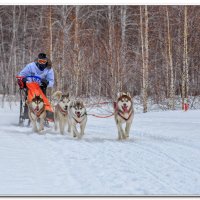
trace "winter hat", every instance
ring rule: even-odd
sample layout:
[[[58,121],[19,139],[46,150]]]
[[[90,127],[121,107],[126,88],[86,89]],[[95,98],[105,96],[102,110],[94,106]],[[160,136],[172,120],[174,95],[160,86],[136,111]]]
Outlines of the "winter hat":
[[[38,55],[38,59],[43,59],[47,60],[47,55],[44,53],[39,53]]]

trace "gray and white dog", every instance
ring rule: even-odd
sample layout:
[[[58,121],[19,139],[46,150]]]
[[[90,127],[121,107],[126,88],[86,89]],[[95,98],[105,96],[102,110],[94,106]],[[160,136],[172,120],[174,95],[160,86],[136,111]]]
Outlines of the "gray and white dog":
[[[117,100],[114,106],[114,116],[115,120],[118,130],[118,139],[121,140],[121,139],[125,139],[129,138],[129,134],[130,130],[134,115],[133,102],[131,96],[129,92],[125,93],[123,92],[119,92],[118,95]],[[122,124],[125,123],[126,125],[125,130],[123,130]]]
[[[58,123],[59,125],[59,129],[61,134],[63,135],[68,122],[68,108],[70,103],[69,94],[70,93],[64,94],[60,91],[56,91],[52,96],[53,100],[57,102],[54,105],[54,127],[56,131],[58,128]]]
[[[28,107],[28,114],[30,119],[33,126],[33,131],[38,133],[44,129],[44,122],[46,115],[45,105],[41,95],[37,96],[38,95],[34,95],[34,98],[30,101],[32,102],[26,102]],[[37,122],[39,119],[39,129],[37,126]]]
[[[78,100],[75,100],[71,102],[69,106],[69,130],[72,134],[73,136],[79,138],[77,139],[81,139],[83,137],[87,121],[87,116],[86,109],[82,101]],[[78,132],[77,127],[78,124],[80,124],[80,132]]]

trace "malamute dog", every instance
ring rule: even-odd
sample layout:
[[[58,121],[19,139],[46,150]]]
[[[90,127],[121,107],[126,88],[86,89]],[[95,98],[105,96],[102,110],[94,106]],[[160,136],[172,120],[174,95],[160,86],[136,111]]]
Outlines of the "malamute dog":
[[[33,131],[35,132],[39,132],[43,130],[44,128],[44,121],[46,117],[46,114],[45,105],[41,95],[37,96],[35,95],[31,102],[27,102],[28,107],[28,111],[29,117],[33,125]],[[37,126],[37,122],[39,118],[39,129]]]
[[[59,127],[61,135],[62,134],[64,134],[64,131],[68,121],[68,108],[70,101],[69,97],[69,93],[65,94],[64,94],[60,91],[58,91],[53,94],[53,98],[58,102],[54,105],[54,118],[55,130],[57,130],[58,123],[59,123]]]
[[[118,138],[119,140],[128,138],[130,130],[134,115],[133,102],[129,92],[126,93],[120,92],[118,95],[117,101],[115,105],[114,106],[114,114],[115,120],[118,130]],[[127,123],[124,131],[122,125],[123,123]]]
[[[72,133],[74,137],[78,137],[78,139],[82,138],[82,137],[84,134],[84,132],[87,120],[87,116],[86,109],[82,101],[78,100],[75,100],[71,102],[69,106],[69,128]],[[77,128],[77,124],[80,124],[80,134],[77,129]]]

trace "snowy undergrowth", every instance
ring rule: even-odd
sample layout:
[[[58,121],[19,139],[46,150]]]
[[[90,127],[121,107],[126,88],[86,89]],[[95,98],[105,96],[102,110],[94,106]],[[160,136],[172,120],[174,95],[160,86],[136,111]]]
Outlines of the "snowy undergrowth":
[[[113,110],[113,102],[112,100],[105,97],[93,97],[87,98],[83,97],[79,97],[79,99],[83,100],[89,111],[93,108],[99,108],[103,114],[108,114],[112,112]],[[148,109],[148,113],[149,112],[166,111],[169,110],[169,99],[165,99],[160,103],[155,103],[155,100],[149,96],[147,105]],[[7,96],[0,95],[0,107],[4,107],[4,105],[6,102],[8,103],[10,108],[15,106],[18,105],[19,99],[19,95],[14,96],[10,95],[5,95]],[[189,109],[193,110],[198,109],[200,109],[200,96],[190,96],[188,100],[189,105]],[[136,96],[133,98],[134,104],[134,109],[136,113],[141,113],[143,112],[142,99],[140,96]],[[175,96],[175,110],[181,110],[182,108],[182,101],[181,96]],[[106,103],[102,105],[101,103],[105,103],[104,102]],[[73,99],[75,99],[74,96]]]
[[[95,107],[98,108],[99,106],[100,110],[102,106],[104,107],[105,111],[101,111],[105,114],[107,113],[107,114],[111,113],[113,109],[112,100],[105,97],[93,97],[87,98],[83,97],[79,97],[86,105],[89,111],[90,111],[90,109]],[[169,99],[164,99],[159,103],[155,103],[155,100],[151,97],[149,97],[148,100],[147,104],[148,112],[152,112],[163,111],[169,110]],[[5,102],[9,103],[9,107],[16,106],[19,101],[19,95],[6,95],[4,96],[0,94],[0,107],[4,107]],[[190,96],[188,101],[189,105],[189,109],[193,110],[200,109],[200,96]],[[142,100],[141,96],[134,96],[133,100],[134,104],[134,109],[136,113],[142,113],[143,111]],[[182,101],[181,96],[175,96],[175,110],[181,110],[182,108]],[[102,103],[103,102],[108,102],[108,104],[102,105],[98,103]]]

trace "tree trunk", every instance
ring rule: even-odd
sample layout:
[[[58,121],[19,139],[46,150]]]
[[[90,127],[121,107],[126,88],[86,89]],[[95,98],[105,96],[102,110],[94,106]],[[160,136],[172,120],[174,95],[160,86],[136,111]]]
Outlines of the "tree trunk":
[[[49,5],[49,57],[52,62],[53,57],[52,59],[52,50],[53,52],[52,47],[52,7],[53,6]]]
[[[148,11],[147,6],[145,6],[144,17],[144,26],[145,24],[144,30],[144,34],[143,31],[143,10],[141,5],[140,7],[140,25],[141,39],[142,57],[142,61],[143,65],[142,70],[142,74],[143,84],[142,89],[143,107],[143,112],[146,113],[147,111],[147,102],[148,98],[147,94],[148,84],[148,61],[149,57],[148,50]]]
[[[126,17],[127,7],[126,5],[122,5],[121,8],[121,37],[121,48],[120,55],[121,59],[120,66],[122,73],[121,75],[118,71],[118,74],[119,88],[122,89],[122,85],[124,84],[122,80],[124,80],[124,78],[121,78],[125,76],[126,72],[126,62],[125,58],[126,48],[125,50],[126,44],[125,40],[126,32]]]
[[[80,73],[79,64],[79,58],[80,60],[79,55],[80,52],[79,47],[79,18],[78,20],[79,16],[79,12],[80,6],[76,6],[75,9],[75,28],[74,39],[75,37],[74,46],[74,69],[76,74],[76,78],[75,85],[76,86],[75,91],[75,95],[78,96],[79,88],[79,77]]]
[[[26,6],[23,6],[23,19],[24,23],[23,32],[23,48],[22,53],[23,51],[22,56],[22,64],[25,65],[26,59],[25,61],[26,55],[26,49],[25,45],[26,43],[26,39],[27,25],[27,17]]]
[[[109,87],[110,87],[108,91],[110,91],[110,97],[113,98],[114,98],[115,95],[114,92],[115,89],[113,88],[115,87],[114,82],[115,82],[114,78],[113,61],[114,60],[113,57],[113,35],[114,31],[113,16],[113,9],[111,5],[109,5],[108,8],[108,14],[109,20],[108,18],[109,28],[109,49],[108,62],[110,70],[110,77],[108,77],[110,83]]]
[[[168,43],[167,41],[168,47],[168,60],[167,65],[169,65],[170,71],[170,93],[169,91],[170,97],[170,101],[169,103],[170,109],[174,110],[175,105],[174,104],[174,98],[175,94],[174,87],[174,75],[173,70],[174,72],[172,58],[171,40],[170,30],[169,17],[168,8],[166,5],[166,9],[167,25],[167,39]]]
[[[188,97],[189,83],[188,66],[188,51],[187,38],[188,34],[187,19],[187,6],[185,6],[184,9],[184,44],[183,61],[183,65],[182,82],[182,107],[183,109],[184,102],[187,101],[188,101]]]

